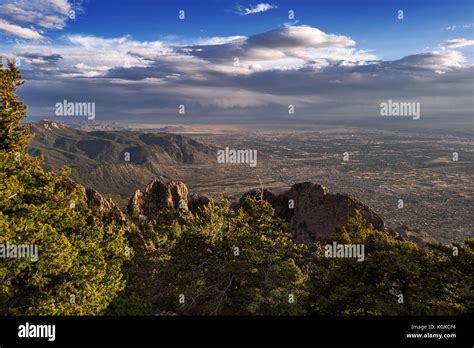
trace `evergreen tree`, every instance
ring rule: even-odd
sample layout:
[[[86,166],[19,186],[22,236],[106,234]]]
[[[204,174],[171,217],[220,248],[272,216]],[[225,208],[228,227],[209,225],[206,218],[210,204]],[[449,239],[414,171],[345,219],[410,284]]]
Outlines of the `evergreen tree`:
[[[308,301],[309,313],[328,315],[448,315],[465,313],[472,310],[473,273],[474,265],[472,242],[467,241],[468,248],[458,245],[459,255],[453,255],[453,249],[447,246],[437,245],[430,248],[419,248],[415,243],[396,240],[385,232],[374,230],[358,212],[335,236],[321,241],[321,246],[335,242],[339,244],[360,244],[365,246],[365,259],[362,263],[352,258],[335,258],[325,257],[323,249],[315,256],[310,264],[308,285],[309,297]]]
[[[30,139],[27,125],[22,125],[20,121],[26,117],[26,105],[17,99],[16,92],[17,88],[21,86],[24,82],[18,69],[12,61],[8,61],[8,68],[4,69],[2,60],[0,58],[0,151],[7,152],[20,152],[24,150]]]
[[[124,286],[121,267],[126,255],[127,244],[122,227],[114,223],[105,224],[99,219],[90,219],[91,212],[86,203],[84,187],[74,183],[67,175],[67,169],[61,176],[41,169],[41,159],[28,156],[25,148],[30,138],[27,126],[19,124],[25,116],[25,106],[15,95],[16,88],[24,84],[16,67],[10,62],[7,69],[1,70],[0,135],[0,246],[3,252],[0,256],[0,314],[5,315],[33,314],[38,315],[91,315],[103,312]],[[23,246],[30,248],[30,257],[7,257],[5,247],[25,250]]]
[[[293,242],[289,233],[284,231],[282,221],[274,216],[274,211],[268,202],[248,197],[246,203],[246,209],[233,210],[228,201],[224,200],[218,204],[210,203],[202,208],[195,214],[188,212],[175,213],[170,211],[162,212],[145,228],[136,247],[135,265],[131,271],[128,293],[128,302],[122,303],[122,310],[134,310],[138,312],[152,314],[174,313],[188,315],[293,315],[304,314],[303,304],[306,293],[304,289],[304,278],[301,266],[303,248]]]

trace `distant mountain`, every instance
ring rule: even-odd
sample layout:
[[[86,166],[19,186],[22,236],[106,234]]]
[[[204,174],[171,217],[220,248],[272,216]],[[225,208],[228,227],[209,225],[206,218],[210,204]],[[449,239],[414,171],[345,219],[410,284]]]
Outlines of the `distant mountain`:
[[[138,188],[145,186],[153,178],[163,178],[168,179],[174,177],[181,166],[192,164],[209,164],[216,161],[215,150],[209,146],[185,136],[166,133],[147,133],[124,130],[104,131],[85,131],[69,127],[59,122],[42,120],[30,124],[30,130],[35,135],[29,147],[29,153],[33,155],[42,155],[46,158],[44,165],[47,169],[58,170],[65,164],[71,167],[73,179],[86,186],[91,187],[103,193],[113,196],[127,197]]]

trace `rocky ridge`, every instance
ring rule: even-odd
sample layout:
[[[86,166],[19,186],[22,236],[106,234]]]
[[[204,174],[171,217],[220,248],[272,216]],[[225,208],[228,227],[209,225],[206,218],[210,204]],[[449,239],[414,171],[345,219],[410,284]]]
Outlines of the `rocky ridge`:
[[[239,202],[233,204],[236,209],[244,204],[244,198],[249,195],[253,195],[260,199],[267,200],[275,209],[277,215],[288,222],[288,228],[296,241],[311,246],[320,238],[329,236],[346,223],[349,217],[359,210],[365,219],[377,230],[385,231],[393,236],[398,237],[397,233],[387,227],[381,217],[369,207],[355,198],[344,194],[331,194],[325,186],[307,182],[294,184],[289,190],[277,195],[267,190],[261,191],[250,191],[243,195]],[[190,195],[187,187],[184,183],[177,181],[163,182],[156,179],[150,182],[143,191],[137,189],[132,196],[124,213],[110,200],[105,199],[96,191],[87,189],[87,201],[92,210],[106,219],[116,219],[123,222],[128,219],[134,222],[152,219],[160,210],[168,208],[175,209],[189,209],[194,211],[211,200],[204,196]]]

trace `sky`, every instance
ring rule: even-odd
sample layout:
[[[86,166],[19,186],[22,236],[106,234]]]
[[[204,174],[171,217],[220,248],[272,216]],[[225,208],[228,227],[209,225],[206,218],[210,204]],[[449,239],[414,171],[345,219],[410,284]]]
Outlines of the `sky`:
[[[421,119],[439,119],[451,122],[473,118],[474,6],[472,0],[383,0],[280,1],[200,0],[81,0],[0,0],[0,54],[6,58],[17,58],[26,83],[19,94],[29,106],[29,116],[55,119],[55,104],[63,101],[96,103],[96,121],[160,123],[202,122],[206,123],[275,123],[293,118],[298,120],[380,118],[380,104],[388,100],[421,103]],[[185,108],[184,114],[178,112],[182,104]],[[287,112],[292,104],[294,115]]]

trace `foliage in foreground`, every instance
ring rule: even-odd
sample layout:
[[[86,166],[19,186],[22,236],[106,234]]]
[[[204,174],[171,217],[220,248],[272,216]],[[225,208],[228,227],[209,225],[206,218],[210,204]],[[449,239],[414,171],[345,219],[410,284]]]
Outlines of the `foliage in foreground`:
[[[163,211],[152,221],[143,227],[144,232],[135,243],[136,258],[129,274],[130,283],[126,293],[127,300],[121,303],[121,311],[129,312],[133,308],[134,314],[142,313],[151,314],[168,313],[194,315],[273,315],[280,314],[293,315],[304,314],[304,278],[301,266],[303,247],[295,244],[289,233],[284,231],[282,221],[274,216],[274,210],[268,202],[247,198],[247,209],[233,210],[225,199],[218,204],[211,203],[203,207],[195,215],[187,211],[181,212]]]
[[[128,269],[129,285],[122,298],[115,304],[113,313],[131,314],[232,315],[301,315],[451,315],[473,312],[474,241],[466,241],[466,245],[454,244],[455,248],[442,245],[432,245],[428,248],[421,248],[411,242],[400,241],[383,232],[375,230],[358,213],[333,236],[319,242],[320,250],[311,254],[303,247],[294,243],[268,203],[248,197],[244,208],[234,212],[227,202],[210,203],[195,214],[188,212],[161,212],[150,223],[143,225],[135,237],[134,243],[137,256]],[[328,258],[321,251],[325,244],[364,244],[365,258],[361,263],[353,258]],[[239,247],[239,255],[234,254],[235,247]],[[291,293],[295,301],[288,301]]]
[[[308,301],[310,314],[339,315],[449,315],[473,312],[474,268],[474,241],[466,241],[466,246],[455,244],[455,248],[441,245],[432,245],[428,248],[420,248],[415,243],[396,240],[384,232],[376,231],[364,221],[362,215],[358,213],[332,238],[321,243],[362,244],[365,248],[365,260],[361,263],[353,259],[329,258],[319,255],[315,256],[310,263],[308,289],[310,294]]]
[[[30,314],[35,315],[92,315],[102,313],[124,287],[121,266],[126,257],[124,252],[127,244],[122,227],[111,224],[106,225],[99,219],[90,219],[91,212],[86,205],[84,188],[69,179],[66,169],[63,176],[46,172],[41,167],[41,159],[29,157],[24,148],[31,137],[26,127],[19,122],[26,116],[26,105],[16,99],[15,89],[22,84],[20,75],[14,64],[10,63],[7,69],[0,69],[1,78],[0,103],[0,246],[31,246],[29,255],[34,257],[37,246],[37,257],[21,258],[0,258],[0,315]]]

